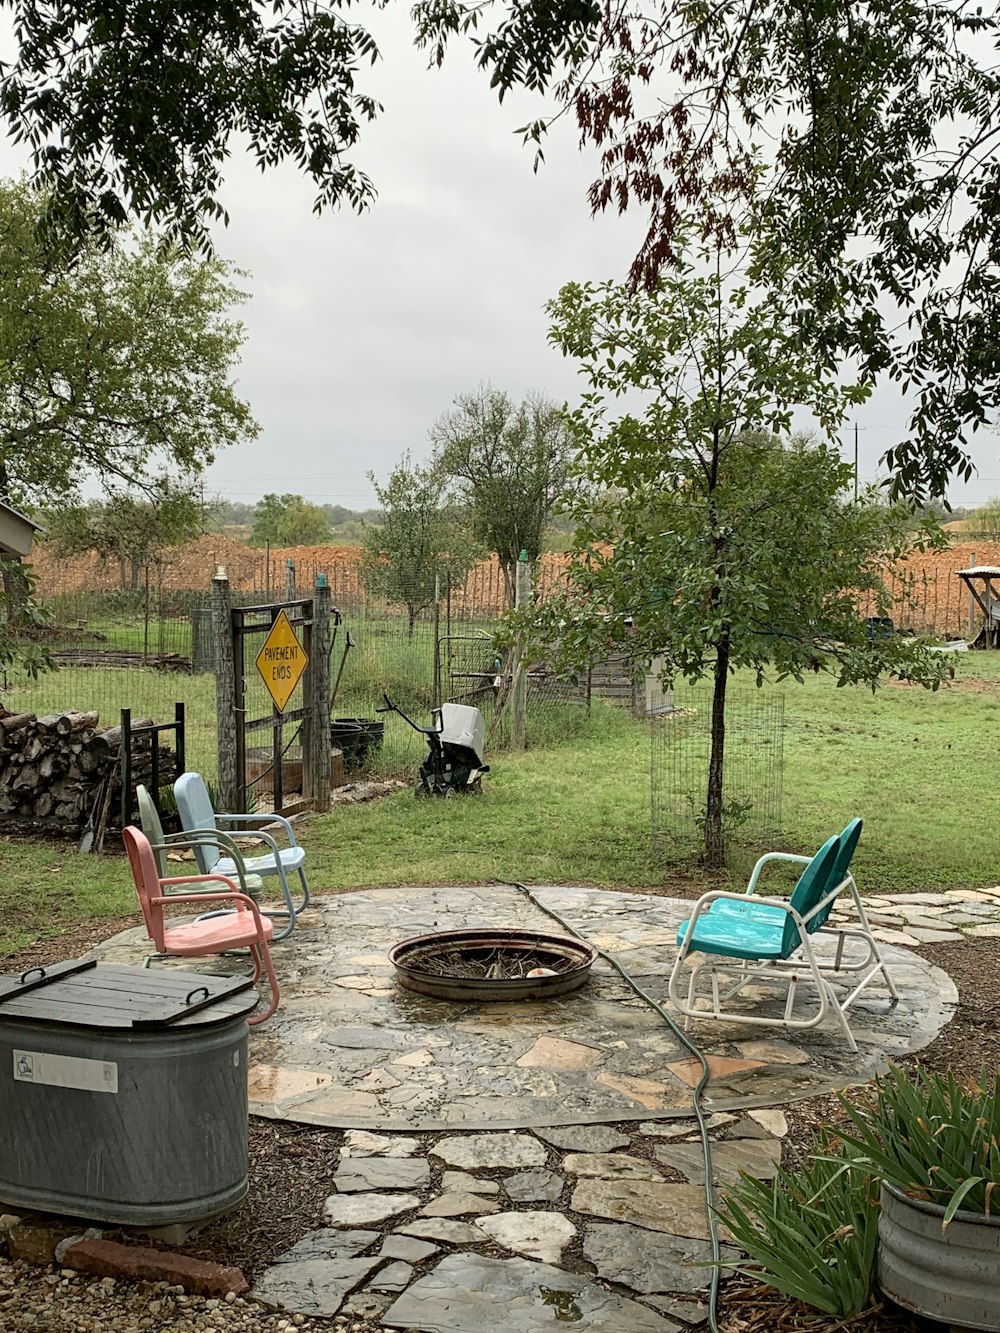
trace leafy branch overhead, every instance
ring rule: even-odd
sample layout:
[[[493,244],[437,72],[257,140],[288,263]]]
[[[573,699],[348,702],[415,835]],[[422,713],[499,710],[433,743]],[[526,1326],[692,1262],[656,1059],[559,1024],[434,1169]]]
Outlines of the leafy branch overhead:
[[[245,299],[227,265],[215,258],[197,261],[158,246],[150,236],[119,235],[104,249],[89,241],[69,266],[39,236],[38,222],[45,200],[25,184],[0,183],[0,497],[14,504],[51,508],[73,502],[87,478],[110,490],[138,487],[155,496],[159,474],[191,478],[211,462],[218,449],[253,437],[258,431],[248,405],[236,394],[232,379],[245,332],[231,310]]]
[[[227,217],[219,197],[232,138],[243,135],[262,170],[288,159],[316,183],[316,208],[345,201],[360,209],[373,196],[371,182],[343,156],[357,142],[362,124],[373,119],[380,107],[355,85],[359,67],[373,63],[379,53],[371,33],[342,14],[350,4],[327,5],[307,0],[217,0],[209,5],[197,0],[0,0],[0,8],[12,11],[19,54],[3,71],[0,107],[15,137],[31,148],[40,182],[51,189],[48,222],[75,237],[97,224],[113,229],[129,218],[163,226],[169,238],[190,241],[208,250],[210,223]]]
[[[968,440],[1000,407],[1000,288],[996,281],[1000,211],[1000,125],[998,121],[1000,12],[993,6],[940,5],[933,0],[839,0],[819,5],[787,0],[736,0],[718,6],[683,0],[601,7],[557,3],[543,21],[535,5],[515,6],[499,1],[475,16],[499,12],[495,33],[478,43],[479,59],[499,88],[552,86],[559,110],[574,114],[582,141],[600,151],[600,173],[588,192],[592,211],[641,209],[649,219],[646,234],[631,267],[631,286],[649,286],[678,260],[690,229],[723,248],[748,244],[751,278],[784,293],[797,335],[827,372],[851,359],[864,382],[890,378],[907,394],[908,424],[885,456],[898,494],[941,495],[950,474],[969,477]],[[470,10],[455,0],[428,0],[418,7],[443,39]],[[543,116],[524,128],[526,140],[541,145],[551,120]]]
[[[440,64],[450,41],[466,40],[499,98],[516,88],[549,95],[523,137],[540,149],[553,117],[574,115],[582,143],[598,149],[601,167],[588,195],[592,211],[644,209],[649,225],[631,269],[631,285],[649,287],[678,260],[691,230],[723,247],[747,244],[751,279],[785,295],[791,329],[825,374],[852,363],[862,384],[890,378],[905,393],[908,422],[885,456],[897,491],[920,499],[943,494],[950,474],[969,477],[968,439],[1000,409],[1000,286],[996,281],[1000,211],[1000,69],[995,60],[1000,11],[928,0],[836,0],[820,5],[787,0],[662,0],[649,6],[574,0],[522,3],[511,0],[418,0],[412,9],[415,42]],[[347,0],[86,0],[0,0],[12,16],[18,55],[0,71],[0,109],[14,138],[31,148],[37,180],[49,188],[47,222],[70,241],[130,217],[161,225],[170,237],[208,248],[210,224],[226,215],[220,199],[226,161],[242,135],[261,170],[290,161],[315,185],[315,209],[344,202],[360,210],[373,198],[373,184],[350,159],[364,127],[382,110],[362,85],[364,67],[379,58],[376,42]]]

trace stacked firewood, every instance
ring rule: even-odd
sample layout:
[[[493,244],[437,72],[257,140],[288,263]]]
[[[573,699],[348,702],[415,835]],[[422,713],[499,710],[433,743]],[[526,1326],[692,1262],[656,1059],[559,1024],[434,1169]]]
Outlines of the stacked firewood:
[[[81,827],[99,803],[114,809],[120,801],[119,767],[122,735],[121,726],[100,730],[98,712],[73,710],[42,716],[0,708],[0,823],[33,821]],[[133,738],[132,782],[149,782],[151,773],[151,733]],[[173,752],[161,749],[161,774],[168,779],[173,777]],[[133,727],[149,725],[148,720],[135,719]]]

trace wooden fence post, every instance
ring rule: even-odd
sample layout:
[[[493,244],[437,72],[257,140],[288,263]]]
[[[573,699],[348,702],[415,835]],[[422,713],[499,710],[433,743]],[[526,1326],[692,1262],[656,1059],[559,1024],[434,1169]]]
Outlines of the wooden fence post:
[[[967,638],[971,640],[976,636],[976,605],[970,582],[968,589],[967,598]],[[974,551],[970,551],[969,560],[969,568],[975,567],[976,556]]]
[[[523,636],[519,634],[515,648],[512,673],[511,712],[511,749],[524,750],[526,743],[527,672],[525,665]],[[516,566],[515,609],[522,610],[529,605],[531,597],[531,572],[526,550],[522,550]]]
[[[441,707],[442,701],[440,634],[441,622],[441,584],[440,575],[435,575],[434,615],[433,628],[434,639],[433,652],[433,679],[432,708],[436,710]]]
[[[219,566],[212,582],[212,625],[216,689],[218,777],[217,803],[219,809],[239,812],[243,777],[237,770],[237,731],[243,720],[236,716],[235,668],[230,591],[230,585],[224,566]]]
[[[307,713],[303,723],[303,776],[308,785],[303,794],[310,799],[314,812],[328,812],[330,807],[331,771],[330,699],[331,605],[331,591],[324,573],[316,573],[315,582],[305,695]]]

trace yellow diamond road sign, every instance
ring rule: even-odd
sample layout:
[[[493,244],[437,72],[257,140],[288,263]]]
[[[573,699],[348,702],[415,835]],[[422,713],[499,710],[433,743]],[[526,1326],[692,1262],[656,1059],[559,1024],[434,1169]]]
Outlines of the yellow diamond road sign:
[[[307,655],[297,638],[285,611],[281,609],[256,659],[256,665],[279,713],[284,710],[308,663]]]

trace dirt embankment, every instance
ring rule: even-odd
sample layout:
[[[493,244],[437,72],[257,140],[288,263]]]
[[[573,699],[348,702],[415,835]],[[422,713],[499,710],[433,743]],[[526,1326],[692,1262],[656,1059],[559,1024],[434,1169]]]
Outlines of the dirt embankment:
[[[150,594],[154,601],[177,591],[199,591],[208,594],[216,568],[224,567],[233,588],[243,592],[284,591],[289,560],[294,561],[296,586],[302,593],[314,585],[316,573],[325,573],[335,602],[349,603],[364,596],[358,570],[361,552],[358,547],[331,545],[260,549],[220,534],[207,534],[181,547],[171,548],[148,570]],[[123,588],[123,575],[117,561],[101,560],[94,552],[70,558],[58,557],[41,543],[30,560],[37,578],[39,595],[44,599],[58,595],[97,591],[115,592]],[[453,605],[459,607],[468,604],[487,611],[501,610],[508,604],[501,570],[496,558],[479,563],[469,574],[465,588],[453,591]],[[542,589],[552,584],[566,564],[565,555],[543,555],[538,581]],[[139,586],[145,588],[146,571],[140,571]]]
[[[168,550],[160,563],[149,569],[151,595],[181,590],[208,591],[217,566],[224,566],[234,588],[243,591],[284,590],[288,559],[294,562],[298,589],[311,588],[318,571],[326,574],[334,600],[348,602],[363,595],[358,575],[359,548],[333,545],[271,549],[269,553],[220,534],[207,534],[184,546]],[[959,636],[969,632],[969,591],[956,573],[974,564],[1000,566],[999,542],[955,542],[946,550],[915,554],[889,572],[888,581],[893,600],[892,617],[899,627]],[[82,591],[121,589],[123,577],[116,562],[101,561],[94,553],[67,559],[54,556],[41,545],[32,560],[42,598]],[[502,575],[496,560],[482,562],[471,572],[464,592],[454,594],[457,602],[498,609],[507,604]],[[564,554],[544,555],[538,582],[542,590],[556,580],[567,562]],[[978,611],[973,630],[978,627]]]

